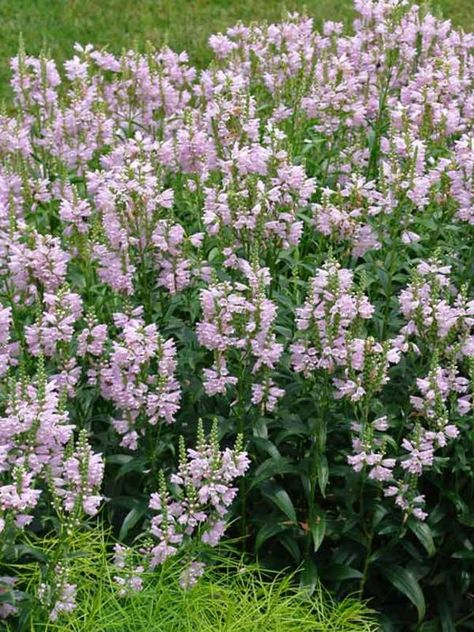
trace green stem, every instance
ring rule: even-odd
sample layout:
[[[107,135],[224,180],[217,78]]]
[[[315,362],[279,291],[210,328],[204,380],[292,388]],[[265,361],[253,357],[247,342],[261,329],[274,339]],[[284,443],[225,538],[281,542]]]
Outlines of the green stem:
[[[242,436],[244,446],[245,444],[245,398],[246,382],[245,378],[246,372],[245,368],[246,366],[245,358],[242,358],[241,366],[242,368],[238,381],[237,423],[237,434]],[[239,495],[241,503],[241,513],[240,528],[243,545],[243,551],[246,552],[248,527],[247,522],[247,479],[244,475],[240,480],[239,489]]]
[[[318,404],[320,401],[319,411],[319,415],[316,421],[315,435],[311,451],[309,478],[308,517],[308,526],[310,527],[306,542],[306,556],[309,556],[310,547],[312,535],[311,534],[311,526],[315,523],[316,517],[315,509],[316,505],[315,499],[316,499],[318,479],[318,464],[325,454],[326,448],[327,423],[326,418],[328,396],[327,389],[327,382],[326,379],[321,387],[321,393],[318,399]]]
[[[367,553],[365,557],[363,570],[358,593],[359,599],[362,599],[366,582],[367,580],[370,563],[370,558],[372,551],[372,547],[374,535],[374,529],[372,525],[368,535]]]

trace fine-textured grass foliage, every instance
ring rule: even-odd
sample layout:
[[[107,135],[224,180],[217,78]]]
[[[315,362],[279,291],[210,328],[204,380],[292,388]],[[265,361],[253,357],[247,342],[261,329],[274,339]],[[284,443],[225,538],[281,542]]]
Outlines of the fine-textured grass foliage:
[[[377,629],[374,614],[369,608],[354,599],[347,598],[338,603],[318,584],[311,594],[298,588],[294,574],[262,574],[258,567],[246,564],[228,553],[212,560],[200,582],[189,591],[183,591],[179,585],[179,576],[182,570],[182,560],[173,558],[156,572],[146,577],[143,590],[126,599],[120,598],[113,580],[115,569],[111,563],[103,532],[99,529],[76,535],[73,545],[74,567],[74,581],[78,584],[77,607],[67,620],[47,621],[47,617],[33,605],[28,622],[24,622],[23,629],[39,632],[284,632],[371,632]],[[33,588],[40,580],[37,562],[13,568]],[[42,542],[42,555],[52,553],[58,542],[53,538]]]

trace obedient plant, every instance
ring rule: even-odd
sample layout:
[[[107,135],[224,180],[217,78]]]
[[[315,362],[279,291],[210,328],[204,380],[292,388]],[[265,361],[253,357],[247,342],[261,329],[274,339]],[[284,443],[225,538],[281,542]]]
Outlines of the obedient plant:
[[[70,422],[60,387],[55,379],[48,380],[41,362],[35,379],[29,380],[24,374],[18,382],[13,378],[9,381],[7,404],[1,422],[2,483],[0,487],[0,529],[3,553],[7,555],[9,551],[22,536],[22,532],[28,525],[32,525],[35,517],[41,521],[53,518],[59,522],[60,536],[58,549],[55,553],[58,557],[57,564],[45,564],[46,581],[37,588],[40,601],[50,610],[51,619],[55,620],[61,612],[68,612],[73,606],[75,586],[67,582],[67,568],[62,564],[61,556],[67,554],[68,542],[72,531],[81,525],[84,515],[95,516],[102,498],[99,492],[102,483],[104,467],[101,455],[92,452],[85,431],[81,431],[75,444],[73,440],[74,427]],[[15,602],[3,604],[7,614],[17,613]],[[48,510],[48,506],[53,510],[53,514]]]
[[[154,324],[146,325],[141,316],[142,310],[137,307],[129,318],[126,314],[114,314],[113,318],[115,326],[121,329],[120,342],[114,341],[109,361],[103,364],[98,371],[102,395],[105,399],[113,401],[123,419],[114,420],[113,425],[120,434],[124,435],[121,444],[130,449],[135,449],[139,435],[137,430],[143,433],[145,429],[137,427],[137,422],[144,417],[147,423],[154,426],[159,422],[173,423],[179,406],[180,394],[180,387],[174,375],[176,367],[175,346],[172,340],[165,341],[160,337]],[[156,374],[150,373],[147,368],[156,364]]]
[[[118,55],[79,43],[62,69],[45,56],[31,57],[23,49],[11,62],[14,106],[0,116],[0,543],[1,547],[0,614],[26,626],[32,599],[59,623],[74,608],[76,589],[74,534],[92,529],[98,520],[108,526],[118,593],[126,598],[142,589],[151,571],[179,552],[184,556],[181,586],[191,589],[205,569],[207,545],[216,546],[227,529],[244,551],[270,567],[298,567],[303,585],[311,588],[320,579],[340,596],[356,590],[380,610],[385,629],[470,629],[474,464],[472,397],[474,379],[473,202],[474,38],[405,0],[355,0],[357,15],[350,35],[334,21],[315,31],[311,18],[292,14],[278,24],[237,25],[209,39],[214,58],[206,69],[194,69],[185,53],[150,48]],[[27,586],[15,577],[15,564],[38,559],[40,581]],[[47,548],[45,537],[53,531],[57,545]]]
[[[148,536],[149,542],[138,550],[142,558],[140,565],[131,566],[126,562],[133,558],[133,552],[129,552],[120,545],[115,546],[115,564],[119,573],[115,578],[124,595],[131,590],[141,590],[143,586],[139,576],[147,569],[153,569],[185,547],[191,557],[196,538],[201,543],[214,547],[218,544],[225,532],[227,515],[238,489],[232,485],[233,481],[247,472],[249,463],[246,453],[241,450],[242,437],[238,436],[235,448],[220,451],[216,425],[214,422],[209,443],[205,439],[202,423],[198,424],[197,448],[186,451],[183,437],[180,441],[180,461],[178,469],[170,478],[174,493],[169,493],[163,473],[160,478],[159,491],[151,494],[149,505],[154,514],[151,519]],[[180,582],[183,588],[191,588],[204,571],[203,562],[191,559],[182,572]]]

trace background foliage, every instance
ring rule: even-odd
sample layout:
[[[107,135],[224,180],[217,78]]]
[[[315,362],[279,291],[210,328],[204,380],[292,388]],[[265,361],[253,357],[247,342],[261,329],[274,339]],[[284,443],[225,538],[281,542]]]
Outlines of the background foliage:
[[[8,59],[17,53],[20,33],[22,34],[28,54],[37,54],[45,47],[58,62],[66,59],[74,43],[92,43],[118,53],[124,48],[137,47],[142,50],[147,40],[157,47],[166,43],[176,50],[187,50],[194,62],[202,66],[209,62],[211,54],[206,42],[210,34],[224,30],[239,20],[247,22],[254,20],[276,21],[288,11],[306,12],[315,17],[316,23],[321,24],[323,20],[338,20],[349,24],[354,15],[351,0],[238,0],[109,0],[105,3],[98,0],[1,0],[0,5],[0,19],[2,26],[2,37],[0,43],[0,96],[9,95],[9,78]],[[474,26],[474,0],[434,0],[430,5],[434,11],[452,19],[454,24],[471,31]]]

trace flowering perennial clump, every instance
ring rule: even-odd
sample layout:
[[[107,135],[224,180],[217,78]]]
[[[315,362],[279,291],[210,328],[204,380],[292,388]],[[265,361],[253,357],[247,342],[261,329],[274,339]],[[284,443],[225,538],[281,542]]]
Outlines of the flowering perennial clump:
[[[214,352],[214,363],[212,367],[204,370],[204,388],[208,396],[226,392],[226,386],[238,385],[238,377],[230,374],[228,368],[228,359],[232,358],[232,351],[238,351],[239,363],[244,364],[246,359],[251,358],[251,371],[256,377],[252,387],[252,404],[259,404],[270,411],[274,409],[278,398],[285,392],[276,386],[270,376],[281,356],[284,346],[277,342],[275,334],[272,330],[276,316],[277,309],[275,303],[265,297],[265,287],[270,284],[271,279],[267,268],[253,270],[246,261],[238,260],[234,263],[245,275],[247,283],[238,282],[233,284],[229,282],[211,283],[208,288],[201,292],[201,303],[204,320],[197,323],[196,330],[198,340],[201,345]]]
[[[0,533],[8,540],[15,540],[19,533],[44,512],[44,503],[52,505],[58,518],[68,531],[81,524],[84,515],[96,516],[102,499],[100,492],[104,471],[102,455],[92,452],[85,430],[80,432],[76,445],[73,441],[74,426],[70,420],[56,380],[47,378],[41,362],[36,377],[31,382],[24,376],[20,381],[10,380],[8,387],[8,400],[4,415],[0,420],[1,483],[0,488]],[[39,586],[39,596],[50,610],[51,619],[55,620],[61,612],[69,612],[74,606],[75,586],[67,582],[67,571],[59,563],[51,572],[59,583],[55,589],[45,583]],[[6,608],[6,614],[17,613],[16,605],[10,604],[11,608]]]
[[[244,475],[250,465],[247,455],[242,449],[242,436],[238,437],[235,448],[220,451],[216,424],[213,425],[210,440],[206,441],[201,423],[199,423],[196,448],[186,450],[182,437],[180,443],[180,462],[177,472],[171,475],[170,482],[173,486],[173,494],[169,492],[162,474],[159,491],[151,494],[149,506],[153,513],[149,528],[150,544],[138,550],[143,557],[142,563],[131,567],[127,562],[132,556],[118,544],[115,549],[115,565],[119,574],[115,577],[122,593],[142,589],[142,582],[140,576],[146,568],[152,569],[165,562],[167,558],[176,554],[183,545],[192,543],[193,537],[205,544],[214,547],[218,544],[224,534],[226,526],[226,517],[237,492],[237,488],[233,486],[233,480]],[[184,588],[190,588],[197,580],[204,570],[204,563],[192,559],[182,573],[180,582]]]
[[[14,107],[0,115],[0,486],[1,616],[16,616],[31,598],[54,621],[73,610],[77,586],[73,533],[101,521],[112,528],[116,584],[124,598],[141,589],[150,571],[173,555],[186,556],[181,585],[189,589],[204,571],[206,546],[217,546],[227,527],[246,551],[258,552],[275,567],[295,563],[313,583],[315,569],[339,592],[358,590],[383,611],[393,609],[393,590],[406,597],[433,629],[451,612],[450,630],[466,619],[473,501],[472,400],[474,379],[473,215],[474,38],[406,0],[355,0],[357,15],[350,35],[340,23],[328,22],[317,32],[310,17],[291,14],[278,24],[237,25],[209,39],[214,58],[208,68],[194,69],[186,55],[166,48],[115,54],[78,43],[63,69],[46,56],[31,57],[23,49],[11,62]],[[30,548],[53,528],[58,548],[44,556],[35,594],[23,595],[26,583],[11,562],[36,559]],[[401,606],[401,629],[410,629],[415,613]],[[209,441],[197,419],[214,426]]]
[[[160,337],[154,324],[146,325],[141,316],[143,310],[137,307],[130,317],[125,314],[113,314],[114,325],[121,330],[118,341],[114,341],[110,357],[99,369],[100,388],[104,398],[113,401],[123,418],[113,421],[114,428],[123,436],[121,445],[135,450],[139,436],[136,429],[137,419],[142,415],[148,424],[156,425],[159,419],[168,423],[175,422],[175,415],[179,407],[180,387],[174,375],[176,367],[175,346],[172,340],[165,341]],[[149,373],[149,367],[155,365],[153,373]]]

